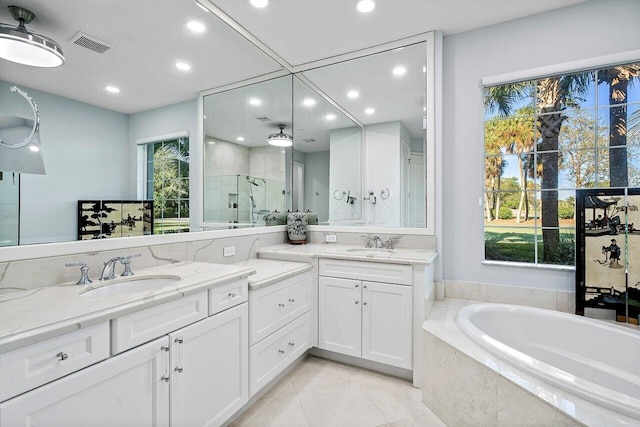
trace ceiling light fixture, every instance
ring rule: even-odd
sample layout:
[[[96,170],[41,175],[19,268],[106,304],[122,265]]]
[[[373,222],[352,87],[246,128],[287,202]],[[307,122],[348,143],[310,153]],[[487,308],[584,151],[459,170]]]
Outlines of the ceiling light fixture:
[[[250,98],[249,103],[253,106],[260,106],[262,103],[260,99],[256,98]]]
[[[307,107],[312,107],[316,105],[317,103],[315,99],[309,98],[305,98],[303,101],[303,105]]]
[[[191,65],[187,63],[183,62],[176,62],[175,65],[176,68],[182,71],[188,71],[191,69]]]
[[[365,108],[365,114],[370,115],[374,114],[375,113],[375,109],[371,108],[367,108],[366,110]]]
[[[29,23],[35,18],[35,14],[28,10],[17,6],[8,6],[9,11],[15,20],[19,22],[17,28],[7,24],[0,24],[0,58],[25,65],[40,67],[55,67],[60,66],[64,63],[65,59],[60,45],[50,38],[35,33],[28,30],[24,25]]]
[[[204,32],[206,28],[205,25],[200,22],[196,21],[189,21],[187,24],[188,29],[196,33],[200,33]]]
[[[403,76],[406,72],[407,71],[405,67],[400,65],[395,67],[394,67],[392,71],[393,75],[398,76]]]
[[[105,90],[111,93],[119,93],[120,91],[120,89],[114,86],[107,86],[106,85]]]
[[[250,0],[250,4],[255,7],[258,8],[265,8],[269,4],[268,0]]]
[[[374,10],[376,6],[376,1],[374,0],[357,0],[355,4],[357,10],[362,13],[368,13]]]
[[[327,114],[325,117],[325,118],[327,121],[331,121],[336,119],[336,115],[334,114]]]
[[[359,97],[359,92],[355,90],[349,90],[351,91],[347,92],[347,97],[351,99],[355,99]]]
[[[267,142],[271,145],[279,147],[289,147],[293,145],[293,140],[292,136],[284,133],[283,130],[287,127],[283,124],[278,125],[280,132],[278,133],[270,134],[267,139]]]
[[[245,140],[245,138],[241,136],[240,136],[235,139],[240,142],[246,141]]]

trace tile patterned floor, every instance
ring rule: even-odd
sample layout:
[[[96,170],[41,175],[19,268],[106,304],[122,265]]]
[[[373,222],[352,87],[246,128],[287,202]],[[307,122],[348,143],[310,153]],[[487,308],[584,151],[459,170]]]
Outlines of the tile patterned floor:
[[[267,427],[274,426],[307,427],[375,427],[379,426],[392,427],[446,427],[421,401],[421,391],[413,386],[407,381],[351,366],[310,356],[230,425],[234,427],[246,426]]]

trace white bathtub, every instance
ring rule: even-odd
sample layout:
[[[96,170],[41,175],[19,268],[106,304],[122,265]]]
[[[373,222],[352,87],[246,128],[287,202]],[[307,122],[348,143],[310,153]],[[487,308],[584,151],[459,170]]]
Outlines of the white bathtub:
[[[617,412],[640,420],[640,332],[633,329],[579,316],[548,310],[512,305],[484,303],[466,306],[457,313],[457,323],[472,339],[499,358],[542,380],[584,399]]]

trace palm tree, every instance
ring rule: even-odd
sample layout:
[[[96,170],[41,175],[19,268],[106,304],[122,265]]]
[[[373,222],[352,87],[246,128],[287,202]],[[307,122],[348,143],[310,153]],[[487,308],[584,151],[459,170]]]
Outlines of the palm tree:
[[[640,75],[640,64],[636,63],[614,67],[609,69],[598,71],[598,84],[607,84],[609,88],[609,102],[610,106],[609,113],[610,126],[609,143],[610,147],[627,146],[627,115],[628,87],[631,82]],[[627,148],[610,148],[609,153],[609,165],[610,185],[614,187],[628,187]]]
[[[529,82],[514,83],[486,89],[485,106],[490,111],[497,110],[500,115],[508,116],[516,102],[531,96],[531,91],[534,87],[536,92],[535,102],[537,114],[535,117],[537,130],[540,134],[540,141],[538,145],[539,157],[542,165],[541,194],[542,216],[543,261],[548,263],[553,261],[559,241],[558,198],[558,145],[560,131],[566,116],[563,112],[564,108],[577,106],[580,96],[587,90],[590,80],[590,73],[581,73],[539,79],[533,83]]]

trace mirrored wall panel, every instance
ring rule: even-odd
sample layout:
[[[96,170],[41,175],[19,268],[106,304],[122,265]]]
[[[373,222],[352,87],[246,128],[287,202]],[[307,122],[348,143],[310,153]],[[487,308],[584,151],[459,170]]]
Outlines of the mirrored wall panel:
[[[301,75],[364,126],[364,135],[361,156],[363,163],[363,185],[361,189],[342,187],[332,188],[330,207],[337,202],[344,204],[349,195],[356,197],[355,203],[362,203],[362,216],[361,225],[403,227],[426,227],[426,215],[425,120],[426,116],[425,100],[426,52],[425,42],[306,71]],[[354,161],[352,153],[333,156],[333,147],[331,161],[336,161],[336,171],[347,172]]]
[[[210,227],[239,227],[264,226],[268,212],[283,212],[292,208],[292,162],[294,155],[292,131],[292,110],[291,101],[293,94],[292,75],[282,77],[223,92],[205,96],[203,102],[204,163],[203,170],[203,220]]]

